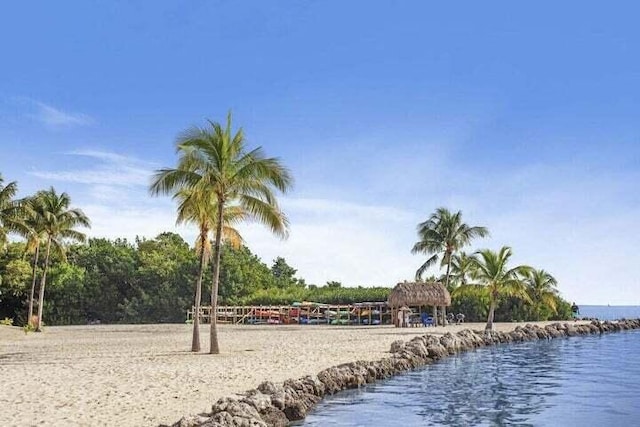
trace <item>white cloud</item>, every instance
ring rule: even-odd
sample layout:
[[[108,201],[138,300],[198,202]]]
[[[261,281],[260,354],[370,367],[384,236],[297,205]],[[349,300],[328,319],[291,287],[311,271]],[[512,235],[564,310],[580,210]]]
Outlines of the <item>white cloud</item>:
[[[38,101],[34,101],[34,104],[38,107],[39,111],[37,117],[46,125],[53,127],[81,126],[90,124],[94,122],[94,120],[86,114],[66,112],[46,104]]]
[[[409,212],[386,206],[359,205],[354,203],[334,200],[286,198],[281,203],[292,220],[290,239],[281,242],[258,224],[240,225],[240,230],[251,249],[257,253],[268,264],[278,256],[284,256],[298,271],[298,275],[305,278],[308,283],[323,284],[330,280],[340,281],[346,285],[368,285],[391,286],[403,279],[410,279],[414,274],[417,261],[409,252],[405,242],[411,238],[416,221],[414,215]]]
[[[476,185],[464,194],[456,190],[461,196],[460,205],[473,206],[473,221],[488,226],[492,234],[491,238],[476,242],[474,246],[496,249],[504,245],[512,246],[514,252],[513,263],[522,263],[547,270],[558,279],[560,292],[567,298],[581,303],[635,305],[640,304],[640,282],[631,269],[640,262],[632,232],[640,214],[640,206],[630,198],[640,177],[637,171],[623,170],[596,173],[584,164],[575,160],[571,166],[565,163],[532,165],[512,172],[483,177],[482,185]]]
[[[131,241],[137,236],[151,238],[163,232],[172,231],[180,234],[191,244],[195,238],[195,230],[188,227],[175,227],[175,215],[171,205],[161,200],[155,200],[143,206],[130,205],[126,203],[103,203],[81,204],[82,208],[91,220],[92,224],[91,230],[86,231],[90,237],[103,237],[112,239],[119,238],[126,238]]]
[[[88,115],[81,113],[65,111],[35,99],[21,97],[14,100],[23,105],[28,109],[26,115],[50,128],[55,129],[89,125],[95,123],[94,119]]]
[[[93,150],[83,150],[66,153],[70,155],[83,157],[89,160],[89,167],[82,169],[55,171],[36,171],[30,173],[33,175],[48,180],[94,185],[117,186],[147,186],[155,164],[113,153]]]

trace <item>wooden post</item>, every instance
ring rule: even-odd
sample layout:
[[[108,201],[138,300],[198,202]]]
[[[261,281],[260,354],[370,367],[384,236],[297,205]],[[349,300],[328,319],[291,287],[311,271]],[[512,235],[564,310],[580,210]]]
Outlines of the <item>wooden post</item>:
[[[434,326],[437,326],[438,324],[438,310],[436,305],[434,305],[433,308],[433,320]]]

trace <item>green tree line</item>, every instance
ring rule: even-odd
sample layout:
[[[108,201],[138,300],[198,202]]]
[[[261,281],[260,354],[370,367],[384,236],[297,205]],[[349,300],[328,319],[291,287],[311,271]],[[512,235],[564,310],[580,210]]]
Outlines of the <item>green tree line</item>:
[[[48,274],[47,297],[43,308],[45,321],[51,325],[84,324],[97,321],[104,323],[139,323],[184,322],[186,313],[193,305],[194,284],[198,275],[198,252],[179,235],[172,233],[163,233],[152,239],[138,239],[133,242],[122,239],[89,239],[85,245],[74,244],[67,247],[66,261],[54,252]],[[221,304],[238,305],[280,305],[304,300],[332,304],[344,304],[368,301],[386,301],[391,287],[347,287],[335,281],[321,286],[309,284],[296,276],[297,271],[279,256],[270,266],[265,263],[246,246],[235,247],[230,243],[225,243],[221,252],[220,283],[219,287]],[[16,324],[26,324],[32,275],[32,266],[30,260],[33,256],[25,242],[12,242],[0,254],[0,318],[12,318]],[[525,287],[531,296],[529,302],[515,297],[504,298],[496,308],[495,321],[512,321],[566,319],[571,316],[570,305],[556,294],[552,294],[546,304],[533,304],[540,289],[532,283]],[[465,295],[454,292],[450,311],[464,313],[468,321],[483,321],[487,319],[489,305],[483,295]],[[42,259],[37,266],[37,276],[41,275],[44,267]],[[207,268],[204,279],[210,283],[211,273]],[[202,295],[202,304],[207,305],[208,295]]]
[[[57,253],[52,256],[48,274],[47,297],[44,306],[44,318],[49,325],[69,325],[95,322],[108,323],[138,323],[185,322],[186,311],[193,306],[194,285],[199,271],[199,252],[178,235],[173,233],[163,233],[152,239],[137,239],[134,243],[123,239],[89,239],[85,245],[74,244],[66,247],[66,261]],[[232,305],[256,304],[260,305],[283,304],[306,300],[328,303],[347,303],[385,300],[390,289],[385,287],[343,287],[336,281],[323,286],[307,285],[305,281],[296,277],[296,270],[279,256],[270,267],[245,246],[234,247],[231,243],[224,243],[221,253],[219,293],[220,303]],[[26,324],[32,273],[30,259],[33,255],[25,242],[12,242],[0,255],[0,318],[12,318],[16,324]],[[37,264],[37,276],[42,275],[44,268],[44,260]],[[211,280],[211,270],[205,270],[204,281]],[[201,302],[206,305],[208,296],[203,294]]]

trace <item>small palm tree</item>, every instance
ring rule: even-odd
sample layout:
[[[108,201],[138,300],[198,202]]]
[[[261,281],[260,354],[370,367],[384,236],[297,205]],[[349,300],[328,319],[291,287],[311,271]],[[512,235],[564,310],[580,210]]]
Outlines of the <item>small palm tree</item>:
[[[532,306],[536,320],[540,320],[541,314],[544,307],[548,307],[553,313],[557,313],[557,306],[556,306],[558,298],[557,281],[553,276],[544,270],[531,270],[526,276],[524,280],[526,284],[528,293]]]
[[[217,198],[209,192],[196,189],[183,188],[173,196],[179,201],[177,223],[192,223],[198,225],[199,233],[195,243],[196,251],[199,257],[199,270],[196,285],[192,345],[192,352],[200,352],[199,318],[202,290],[202,279],[207,262],[211,255],[210,232],[216,228]],[[244,219],[246,215],[239,206],[227,206],[223,215],[224,219],[223,230],[223,241],[225,240],[235,247],[239,247],[243,242],[241,235],[232,225]]]
[[[74,229],[78,226],[90,227],[90,222],[86,215],[79,209],[70,209],[70,198],[67,193],[58,194],[52,186],[49,190],[37,192],[36,197],[38,201],[35,205],[42,218],[42,223],[43,235],[46,240],[46,252],[44,265],[41,279],[39,292],[38,315],[36,330],[41,331],[46,280],[52,244],[64,258],[65,250],[63,243],[63,239],[69,239],[84,242],[86,238],[84,234]]]
[[[438,208],[426,221],[418,224],[417,230],[420,240],[414,244],[411,252],[415,254],[419,253],[431,255],[416,271],[416,280],[420,280],[426,270],[441,258],[441,266],[446,265],[445,285],[449,290],[449,285],[452,257],[456,252],[467,245],[475,238],[489,236],[488,230],[484,227],[478,226],[470,226],[463,222],[461,210],[453,214],[447,208]]]
[[[231,113],[229,113],[225,127],[218,123],[209,121],[209,128],[191,128],[178,137],[177,148],[180,157],[176,168],[159,169],[154,176],[150,189],[151,194],[174,194],[184,188],[206,192],[216,199],[216,208],[214,258],[212,263],[213,277],[211,300],[212,311],[210,337],[210,354],[219,354],[219,347],[217,333],[217,304],[219,281],[219,273],[225,209],[229,205],[241,207],[248,217],[267,225],[275,234],[283,238],[288,235],[287,228],[288,222],[278,205],[274,191],[286,192],[292,185],[292,178],[288,170],[281,164],[279,159],[266,157],[261,147],[249,151],[246,147],[242,128],[233,135]]]
[[[510,297],[520,298],[528,302],[530,301],[526,286],[522,277],[529,274],[531,267],[522,265],[512,268],[508,268],[508,262],[512,254],[511,247],[502,247],[498,252],[483,250],[477,252],[477,257],[473,259],[476,283],[463,285],[454,290],[454,294],[463,294],[481,296],[487,298],[489,302],[489,311],[485,331],[490,334],[493,329],[494,313],[501,298]]]
[[[473,280],[475,272],[475,255],[469,255],[465,252],[461,252],[458,254],[454,254],[451,261],[450,284],[452,288],[455,288],[462,285],[466,285],[471,280]]]

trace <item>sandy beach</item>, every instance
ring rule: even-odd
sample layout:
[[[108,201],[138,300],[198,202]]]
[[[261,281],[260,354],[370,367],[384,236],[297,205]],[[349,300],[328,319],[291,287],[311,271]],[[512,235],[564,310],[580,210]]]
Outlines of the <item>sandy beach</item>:
[[[191,325],[115,325],[48,327],[44,333],[25,335],[20,328],[0,326],[0,426],[94,426],[98,425],[147,426],[175,422],[184,415],[208,411],[212,403],[220,397],[253,388],[266,379],[277,382],[318,372],[333,365],[358,360],[375,360],[386,356],[392,341],[430,333],[455,332],[464,328],[483,329],[484,324],[468,324],[445,327],[398,329],[390,326],[358,327],[296,326],[220,326],[221,355],[190,354]],[[498,330],[513,330],[519,323],[495,324]],[[203,348],[208,349],[208,325],[202,328]],[[541,326],[552,322],[536,322]]]

